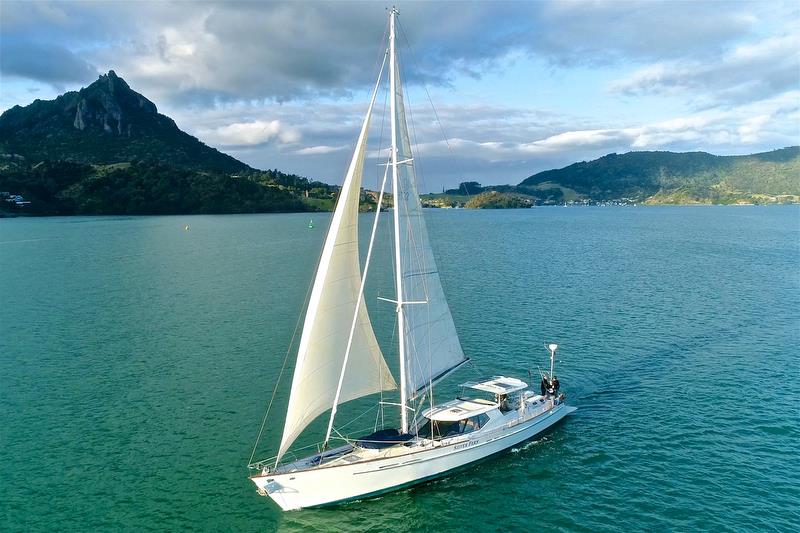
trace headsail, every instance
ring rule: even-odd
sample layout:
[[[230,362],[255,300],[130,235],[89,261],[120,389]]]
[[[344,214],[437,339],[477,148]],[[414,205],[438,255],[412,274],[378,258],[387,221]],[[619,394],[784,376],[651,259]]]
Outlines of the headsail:
[[[405,373],[407,396],[412,398],[429,384],[460,365],[466,360],[444,294],[428,237],[416,184],[412,155],[405,113],[399,67],[395,66],[395,74],[397,81],[395,88],[398,189],[395,193],[395,207],[398,211],[399,225],[400,258],[402,277],[402,301],[407,303],[403,307],[406,342],[405,351]]]
[[[283,435],[278,454],[277,462],[307,425],[333,405],[354,315],[359,297],[361,278],[358,245],[358,218],[360,191],[369,125],[378,85],[364,120],[358,142],[340,193],[323,249],[306,315],[296,363]],[[396,388],[396,384],[387,366],[378,344],[362,297],[358,306],[357,322],[339,397],[339,404],[367,395]]]

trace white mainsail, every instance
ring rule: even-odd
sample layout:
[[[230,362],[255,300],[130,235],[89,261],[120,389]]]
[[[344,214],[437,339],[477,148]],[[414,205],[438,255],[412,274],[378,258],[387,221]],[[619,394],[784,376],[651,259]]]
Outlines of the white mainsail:
[[[361,281],[358,241],[358,219],[360,192],[369,125],[377,91],[377,84],[367,114],[364,120],[358,142],[340,193],[323,249],[307,310],[295,368],[284,430],[276,462],[280,459],[298,436],[315,418],[332,407],[336,394],[354,315],[357,319],[338,401],[339,404],[364,396],[397,387],[385,361],[376,339],[363,298],[359,298]]]
[[[412,398],[428,385],[466,361],[444,293],[428,237],[415,180],[413,161],[403,100],[403,93],[399,67],[395,61],[395,98],[398,188],[395,194],[399,222],[400,270],[402,274],[402,295],[405,337],[405,380],[408,399]]]

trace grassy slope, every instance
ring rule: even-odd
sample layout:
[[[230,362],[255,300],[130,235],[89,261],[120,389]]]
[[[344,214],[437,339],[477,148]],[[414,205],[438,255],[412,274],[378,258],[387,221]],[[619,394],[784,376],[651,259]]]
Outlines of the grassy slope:
[[[725,203],[748,202],[778,202],[800,195],[800,148],[792,147],[770,152],[745,156],[714,156],[706,153],[636,152],[621,155],[611,154],[590,162],[576,163],[560,169],[541,172],[524,180],[518,188],[532,191],[551,183],[572,190],[581,196],[600,201],[624,198],[630,198],[649,203]]]

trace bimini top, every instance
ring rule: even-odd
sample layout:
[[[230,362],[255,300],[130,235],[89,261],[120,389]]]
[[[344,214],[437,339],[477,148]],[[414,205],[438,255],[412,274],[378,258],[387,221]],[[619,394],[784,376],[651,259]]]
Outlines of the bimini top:
[[[438,421],[458,421],[485,413],[494,409],[498,408],[498,404],[487,400],[459,398],[425,410],[421,415],[428,419]]]
[[[519,379],[501,376],[495,376],[491,378],[463,383],[462,386],[495,394],[501,394],[505,395],[527,388],[527,384]]]

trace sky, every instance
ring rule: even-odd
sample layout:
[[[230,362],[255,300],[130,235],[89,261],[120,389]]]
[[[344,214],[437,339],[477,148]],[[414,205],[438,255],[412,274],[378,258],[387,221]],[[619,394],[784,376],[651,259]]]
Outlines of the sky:
[[[523,2],[397,2],[400,23],[399,52],[415,151],[415,163],[422,190],[434,191],[466,181],[494,184],[516,183],[537,172],[609,154],[638,150],[705,151],[720,155],[747,154],[800,144],[800,2],[758,1],[561,1]],[[286,2],[0,1],[0,111],[81,88],[111,69],[175,120],[181,129],[257,168],[275,169],[340,184],[352,153],[386,45],[387,4],[382,2]],[[372,121],[372,162],[387,143],[388,127],[378,115]],[[382,88],[375,107],[382,113],[387,92]]]

